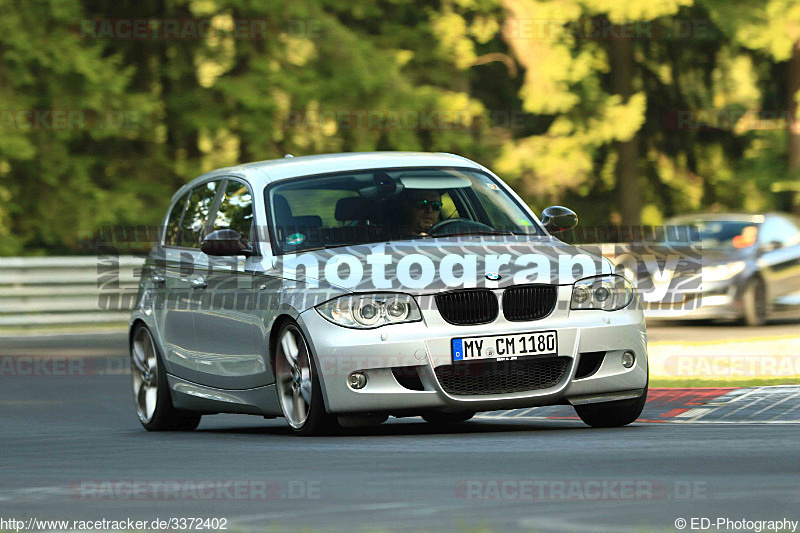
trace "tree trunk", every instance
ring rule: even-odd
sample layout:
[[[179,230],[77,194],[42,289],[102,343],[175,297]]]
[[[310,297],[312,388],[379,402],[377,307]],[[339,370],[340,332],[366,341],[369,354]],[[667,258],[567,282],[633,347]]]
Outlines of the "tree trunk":
[[[638,132],[629,141],[615,143],[618,155],[616,170],[616,185],[621,216],[622,225],[640,225],[641,199],[638,180]],[[611,81],[612,91],[622,97],[623,103],[627,103],[634,92],[633,83],[634,67],[632,39],[618,36],[609,41],[609,58],[611,70]],[[621,31],[613,31],[612,34],[620,35],[626,33]]]

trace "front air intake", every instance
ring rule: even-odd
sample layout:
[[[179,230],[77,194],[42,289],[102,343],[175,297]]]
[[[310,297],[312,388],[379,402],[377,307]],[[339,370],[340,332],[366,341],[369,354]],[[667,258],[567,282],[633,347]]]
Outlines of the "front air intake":
[[[455,395],[477,395],[504,394],[545,389],[554,387],[562,381],[568,368],[569,358],[563,357],[538,357],[534,356],[513,361],[491,361],[453,364],[436,367],[435,374],[441,386],[447,393]]]

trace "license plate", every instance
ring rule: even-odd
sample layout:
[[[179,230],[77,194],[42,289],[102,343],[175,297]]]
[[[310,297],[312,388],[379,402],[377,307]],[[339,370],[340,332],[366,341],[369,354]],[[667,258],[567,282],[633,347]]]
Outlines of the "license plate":
[[[554,355],[558,353],[557,336],[556,330],[521,334],[490,336],[452,339],[452,357],[454,362],[481,360],[496,360],[515,359],[522,356],[545,355]]]

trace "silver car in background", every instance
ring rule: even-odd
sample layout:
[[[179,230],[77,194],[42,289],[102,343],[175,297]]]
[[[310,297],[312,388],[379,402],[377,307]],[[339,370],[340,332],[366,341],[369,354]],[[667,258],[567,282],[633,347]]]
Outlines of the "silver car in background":
[[[139,419],[147,430],[186,430],[196,428],[203,414],[238,413],[285,418],[296,434],[309,435],[335,431],[343,425],[381,422],[389,416],[421,416],[430,423],[444,424],[464,421],[481,411],[570,403],[587,424],[600,427],[628,425],[640,415],[647,395],[648,371],[645,325],[637,294],[626,279],[613,273],[610,261],[565,244],[550,235],[577,225],[577,216],[565,207],[546,208],[541,221],[507,185],[483,166],[456,155],[384,152],[299,157],[242,165],[206,173],[177,191],[164,220],[161,238],[147,259],[130,327],[134,398]]]
[[[761,326],[771,319],[800,317],[800,224],[796,218],[784,213],[750,214],[738,213],[685,215],[668,220],[664,226],[680,230],[676,234],[691,235],[691,243],[666,240],[660,244],[663,259],[652,269],[640,268],[626,275],[643,294],[645,317],[649,320],[735,320],[750,326]],[[640,247],[633,243],[628,251],[639,257],[653,250],[654,246],[647,243]],[[656,271],[660,276],[665,302],[649,302],[649,295],[659,291]],[[692,265],[673,261],[681,257],[695,257]]]

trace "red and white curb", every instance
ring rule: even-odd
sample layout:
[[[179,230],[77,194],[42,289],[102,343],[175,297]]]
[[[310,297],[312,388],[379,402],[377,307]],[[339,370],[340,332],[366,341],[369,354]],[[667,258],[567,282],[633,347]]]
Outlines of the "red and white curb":
[[[787,385],[747,388],[650,388],[645,409],[637,422],[658,423],[698,423],[721,424],[745,423],[768,424],[800,424],[800,385]],[[502,420],[580,420],[571,406],[550,406],[483,413],[476,418]]]

